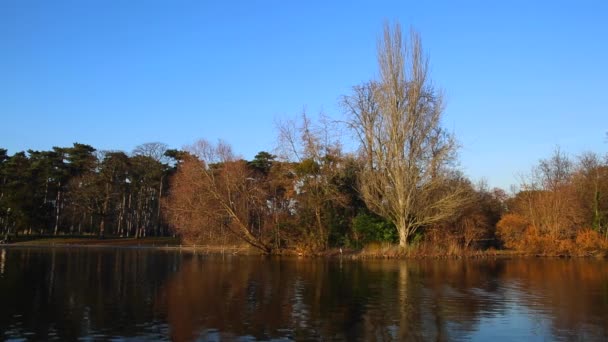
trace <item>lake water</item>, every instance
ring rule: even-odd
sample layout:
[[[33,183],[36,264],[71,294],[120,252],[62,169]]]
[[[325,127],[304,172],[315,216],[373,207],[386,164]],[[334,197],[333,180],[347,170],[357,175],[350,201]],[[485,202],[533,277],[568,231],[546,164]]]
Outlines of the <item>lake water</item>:
[[[367,261],[196,255],[174,251],[159,251],[146,249],[24,248],[0,248],[0,340],[141,340],[206,341],[301,340],[390,341],[414,340],[542,341],[557,340],[608,341],[608,262],[603,260],[561,259],[435,260],[413,261],[379,260]]]

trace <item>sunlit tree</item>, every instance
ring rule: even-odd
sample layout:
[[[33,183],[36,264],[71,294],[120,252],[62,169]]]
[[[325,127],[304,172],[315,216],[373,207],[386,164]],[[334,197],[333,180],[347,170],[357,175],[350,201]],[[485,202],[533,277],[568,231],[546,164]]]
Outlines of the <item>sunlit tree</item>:
[[[354,88],[352,95],[344,97],[343,104],[350,118],[349,123],[360,142],[362,157],[365,161],[360,177],[360,190],[367,205],[371,210],[393,222],[398,229],[400,246],[404,247],[419,228],[439,223],[455,214],[466,200],[463,190],[456,187],[444,192],[446,178],[450,177],[449,165],[455,158],[456,144],[453,137],[441,127],[441,119],[444,107],[442,93],[434,87],[430,79],[427,57],[424,52],[419,34],[412,30],[407,41],[403,38],[399,24],[391,28],[387,23],[384,33],[378,44],[378,63],[380,78]]]

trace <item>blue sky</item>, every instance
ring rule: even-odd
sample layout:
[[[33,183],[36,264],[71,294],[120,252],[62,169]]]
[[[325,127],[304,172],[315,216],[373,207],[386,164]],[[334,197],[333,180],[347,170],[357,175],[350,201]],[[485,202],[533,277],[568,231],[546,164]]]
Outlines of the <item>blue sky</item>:
[[[446,92],[447,105],[443,124],[460,139],[460,166],[474,181],[484,177],[490,185],[507,188],[541,158],[548,157],[557,145],[571,155],[590,150],[604,155],[608,150],[605,133],[608,129],[608,1],[446,1],[442,2],[402,1],[126,1],[0,0],[0,145],[12,153],[28,149],[44,150],[81,141],[97,148],[130,151],[140,143],[161,141],[177,149],[200,138],[228,140],[236,152],[250,160],[259,150],[270,150],[276,145],[276,120],[297,116],[304,108],[313,116],[321,112],[337,119],[344,117],[337,101],[355,85],[376,77],[376,41],[386,20],[399,21],[404,28],[416,27],[430,56],[433,81]]]

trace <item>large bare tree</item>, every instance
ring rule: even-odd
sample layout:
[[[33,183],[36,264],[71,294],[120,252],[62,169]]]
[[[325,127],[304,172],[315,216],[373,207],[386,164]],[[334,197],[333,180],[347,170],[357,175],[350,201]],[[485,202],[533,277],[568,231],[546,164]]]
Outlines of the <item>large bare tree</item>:
[[[398,229],[400,245],[404,248],[417,229],[437,223],[452,216],[466,200],[463,190],[446,185],[446,180],[453,174],[449,166],[455,157],[456,145],[452,135],[441,128],[441,119],[444,107],[441,91],[436,90],[429,78],[428,59],[423,51],[419,34],[411,29],[408,43],[404,41],[399,24],[392,28],[386,23],[383,35],[378,44],[379,79],[354,88],[353,94],[342,99],[349,118],[349,123],[359,139],[365,164],[361,173],[360,191],[368,207],[380,215],[392,221]]]

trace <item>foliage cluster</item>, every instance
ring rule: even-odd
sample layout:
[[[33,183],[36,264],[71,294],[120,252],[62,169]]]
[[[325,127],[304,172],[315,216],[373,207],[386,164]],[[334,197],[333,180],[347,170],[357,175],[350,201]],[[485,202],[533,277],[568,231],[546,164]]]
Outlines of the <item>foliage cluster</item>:
[[[366,245],[372,242],[383,242],[394,243],[398,242],[398,237],[396,228],[391,222],[376,215],[367,213],[359,213],[353,220],[353,232],[357,237],[356,239],[357,245],[361,244]]]
[[[521,190],[506,202],[508,211],[497,224],[497,235],[507,248],[530,253],[541,254],[588,254],[608,249],[608,156],[603,159],[596,154],[586,153],[579,156],[574,163],[558,148],[551,158],[540,161],[531,174],[522,180]]]

